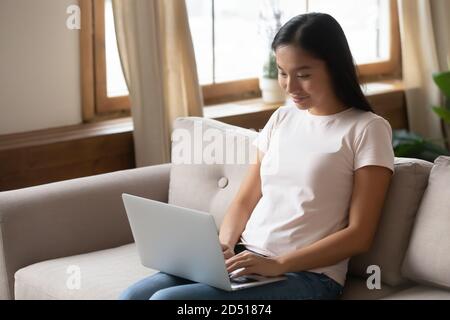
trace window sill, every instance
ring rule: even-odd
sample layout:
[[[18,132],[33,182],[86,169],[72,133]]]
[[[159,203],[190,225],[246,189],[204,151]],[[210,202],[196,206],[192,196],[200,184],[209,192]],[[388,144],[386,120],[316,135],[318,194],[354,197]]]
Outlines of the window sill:
[[[102,136],[124,133],[133,131],[133,125],[130,117],[123,118],[92,123],[75,125],[20,133],[4,135],[0,135],[0,151],[11,149],[21,148],[70,141]]]
[[[287,100],[286,103],[272,104],[265,104],[261,98],[245,100],[228,103],[205,106],[204,109],[204,117],[206,118],[217,119],[262,112],[274,110],[284,104],[291,104],[290,100]],[[363,90],[368,98],[379,96],[390,93],[401,92],[405,89],[401,80],[390,80],[388,81],[376,82],[368,83],[363,86]]]
[[[101,121],[99,122],[56,128],[0,136],[0,151],[25,147],[49,144],[53,143],[83,139],[94,137],[125,133],[130,133],[134,130],[131,116],[118,119]],[[261,98],[238,101],[233,103],[229,103],[207,106],[204,109],[204,117],[218,120],[234,118],[239,118],[239,116],[249,116],[258,115],[273,111],[278,108],[281,104],[264,104]],[[365,92],[368,98],[375,98],[386,94],[393,93],[403,92],[404,89],[402,81],[396,80],[386,81],[366,84]]]

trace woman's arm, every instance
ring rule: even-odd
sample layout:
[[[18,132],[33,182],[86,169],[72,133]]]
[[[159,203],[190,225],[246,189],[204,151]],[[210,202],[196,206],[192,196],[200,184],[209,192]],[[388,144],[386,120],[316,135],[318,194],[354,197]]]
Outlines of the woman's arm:
[[[346,228],[328,236],[308,246],[274,258],[264,258],[244,252],[227,260],[228,273],[240,268],[244,268],[237,276],[255,273],[268,276],[274,276],[289,272],[295,272],[318,268],[332,265],[352,256],[362,253],[370,249],[378,224],[385,198],[390,182],[392,171],[384,167],[376,166],[368,166],[358,169],[355,173],[353,190],[349,215],[349,224]]]
[[[229,207],[225,215],[219,231],[219,237],[221,244],[227,246],[232,250],[239,239],[254,208],[262,196],[261,191],[260,168],[261,161],[263,154],[258,151],[258,156],[255,164],[250,164],[247,174],[242,182],[240,187],[237,193]]]

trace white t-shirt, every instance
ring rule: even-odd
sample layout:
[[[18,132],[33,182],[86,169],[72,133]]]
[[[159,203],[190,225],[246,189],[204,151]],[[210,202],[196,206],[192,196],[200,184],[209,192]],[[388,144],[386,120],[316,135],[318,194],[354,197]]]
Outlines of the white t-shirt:
[[[274,256],[289,252],[309,245],[348,226],[348,217],[353,186],[354,171],[366,165],[378,165],[394,170],[394,155],[392,145],[392,129],[388,122],[378,115],[355,108],[349,108],[333,115],[319,116],[293,106],[282,106],[274,112],[254,143],[265,154],[260,169],[262,196],[253,211],[241,237],[241,242],[249,249],[268,256]],[[348,262],[348,258],[334,265],[307,271],[326,274],[342,285],[345,284]]]

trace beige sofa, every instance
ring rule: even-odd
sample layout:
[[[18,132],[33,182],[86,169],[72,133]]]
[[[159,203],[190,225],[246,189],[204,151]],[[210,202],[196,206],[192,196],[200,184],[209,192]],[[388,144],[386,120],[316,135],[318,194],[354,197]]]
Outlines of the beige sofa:
[[[116,299],[120,292],[136,281],[157,271],[141,267],[121,198],[123,192],[210,212],[214,216],[218,226],[248,167],[249,157],[242,164],[182,164],[175,148],[184,142],[173,135],[172,163],[111,173],[0,193],[0,299]],[[343,299],[450,299],[450,157],[439,157],[434,164],[422,160],[399,158],[395,159],[395,173],[391,184],[377,235],[371,250],[365,254],[351,259]],[[234,127],[212,120],[191,117],[177,119],[174,124],[176,132],[187,133],[197,144],[202,139],[195,130],[212,130],[224,139],[224,151],[229,153],[234,141],[243,141],[248,150],[253,151],[251,143],[256,135],[254,131]],[[370,265],[380,266],[381,289],[368,289],[366,278],[372,274],[366,271]],[[207,148],[205,141],[200,150]]]

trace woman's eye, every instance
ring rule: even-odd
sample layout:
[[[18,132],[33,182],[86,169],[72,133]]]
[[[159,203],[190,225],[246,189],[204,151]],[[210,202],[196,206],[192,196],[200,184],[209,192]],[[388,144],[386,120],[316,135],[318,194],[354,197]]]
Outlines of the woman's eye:
[[[303,79],[309,78],[311,76],[309,75],[299,75],[296,77]]]
[[[279,75],[283,77],[286,77],[287,75],[285,73],[281,72],[279,72]]]

